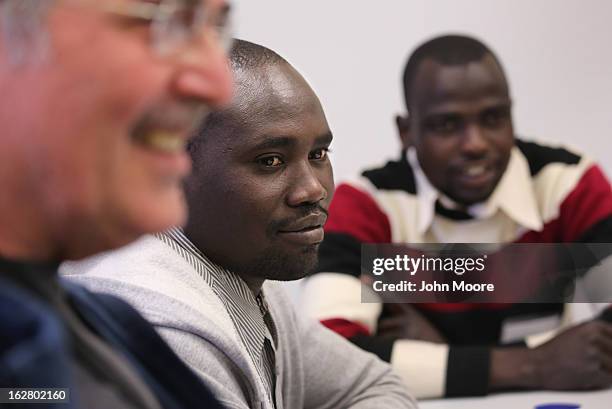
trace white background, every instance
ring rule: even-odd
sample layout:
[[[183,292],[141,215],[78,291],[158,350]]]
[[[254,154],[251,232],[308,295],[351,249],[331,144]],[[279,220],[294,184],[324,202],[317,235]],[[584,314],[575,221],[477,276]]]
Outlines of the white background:
[[[519,135],[550,142],[574,146],[598,159],[610,175],[612,171],[612,41],[612,0],[378,0],[233,0],[235,28],[238,37],[265,45],[278,52],[297,68],[311,84],[321,99],[335,137],[332,156],[337,180],[351,176],[364,168],[398,156],[399,146],[392,117],[403,110],[400,82],[403,66],[410,52],[422,41],[436,35],[452,32],[474,35],[487,43],[496,52],[507,72],[513,96],[515,129]]]

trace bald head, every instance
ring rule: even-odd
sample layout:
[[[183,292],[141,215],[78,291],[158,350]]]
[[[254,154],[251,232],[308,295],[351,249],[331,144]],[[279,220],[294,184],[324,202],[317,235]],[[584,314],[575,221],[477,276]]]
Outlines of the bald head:
[[[317,96],[302,76],[283,58],[275,52],[261,45],[243,40],[235,39],[229,57],[235,85],[234,97],[231,104],[222,110],[211,112],[190,143],[188,149],[193,159],[194,169],[198,171],[201,162],[199,152],[205,144],[231,140],[234,135],[247,132],[252,128],[264,126],[291,116],[296,116],[299,112],[310,111],[322,114],[322,109]]]
[[[261,45],[250,42],[244,40],[236,39],[233,43],[230,53],[230,63],[233,71],[254,71],[261,68],[286,63],[284,59],[275,52]]]

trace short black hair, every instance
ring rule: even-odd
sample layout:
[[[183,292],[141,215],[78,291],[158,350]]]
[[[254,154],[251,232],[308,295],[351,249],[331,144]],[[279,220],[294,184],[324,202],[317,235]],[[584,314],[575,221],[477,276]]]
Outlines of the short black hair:
[[[405,66],[403,76],[404,97],[407,109],[409,109],[415,78],[421,65],[424,60],[429,59],[445,66],[457,66],[479,61],[488,55],[492,56],[503,73],[503,68],[500,63],[494,52],[482,42],[474,38],[462,35],[444,35],[429,40],[417,47],[410,56]]]

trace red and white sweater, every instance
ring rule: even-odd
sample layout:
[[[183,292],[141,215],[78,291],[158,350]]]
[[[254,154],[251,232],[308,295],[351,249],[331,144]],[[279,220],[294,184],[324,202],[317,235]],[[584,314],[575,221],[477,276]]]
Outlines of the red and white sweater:
[[[385,313],[383,304],[361,303],[360,263],[361,243],[507,243],[612,242],[612,189],[601,168],[587,158],[564,148],[555,148],[517,139],[508,167],[491,197],[486,202],[472,207],[465,212],[452,209],[452,204],[433,187],[424,175],[413,152],[405,152],[399,161],[389,162],[381,168],[365,171],[357,179],[340,184],[336,189],[325,228],[325,239],[321,245],[318,272],[306,280],[302,297],[306,310],[328,327],[365,349],[390,362],[405,379],[418,397],[476,395],[487,394],[491,346],[507,343],[501,336],[507,322],[562,315],[562,304],[414,304],[449,341],[449,346],[413,340],[392,340],[376,336],[376,324]],[[529,346],[538,345],[552,335],[536,334],[518,341]]]

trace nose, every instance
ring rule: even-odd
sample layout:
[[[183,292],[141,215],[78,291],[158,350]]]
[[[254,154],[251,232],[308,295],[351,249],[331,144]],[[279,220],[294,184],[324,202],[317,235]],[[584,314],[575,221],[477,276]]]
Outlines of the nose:
[[[287,196],[287,204],[292,207],[318,203],[322,201],[327,197],[328,193],[326,188],[322,182],[321,177],[308,161],[300,167],[301,171],[296,173],[293,179],[290,183],[291,187]]]
[[[483,156],[486,152],[488,148],[488,142],[487,137],[483,129],[477,124],[471,123],[466,127],[461,147],[464,154],[471,157],[479,157]]]
[[[199,100],[211,107],[217,108],[229,103],[233,93],[233,81],[226,52],[222,47],[213,29],[211,28],[204,31],[200,40],[188,46],[178,62],[178,71],[175,82],[177,91],[182,97]]]

